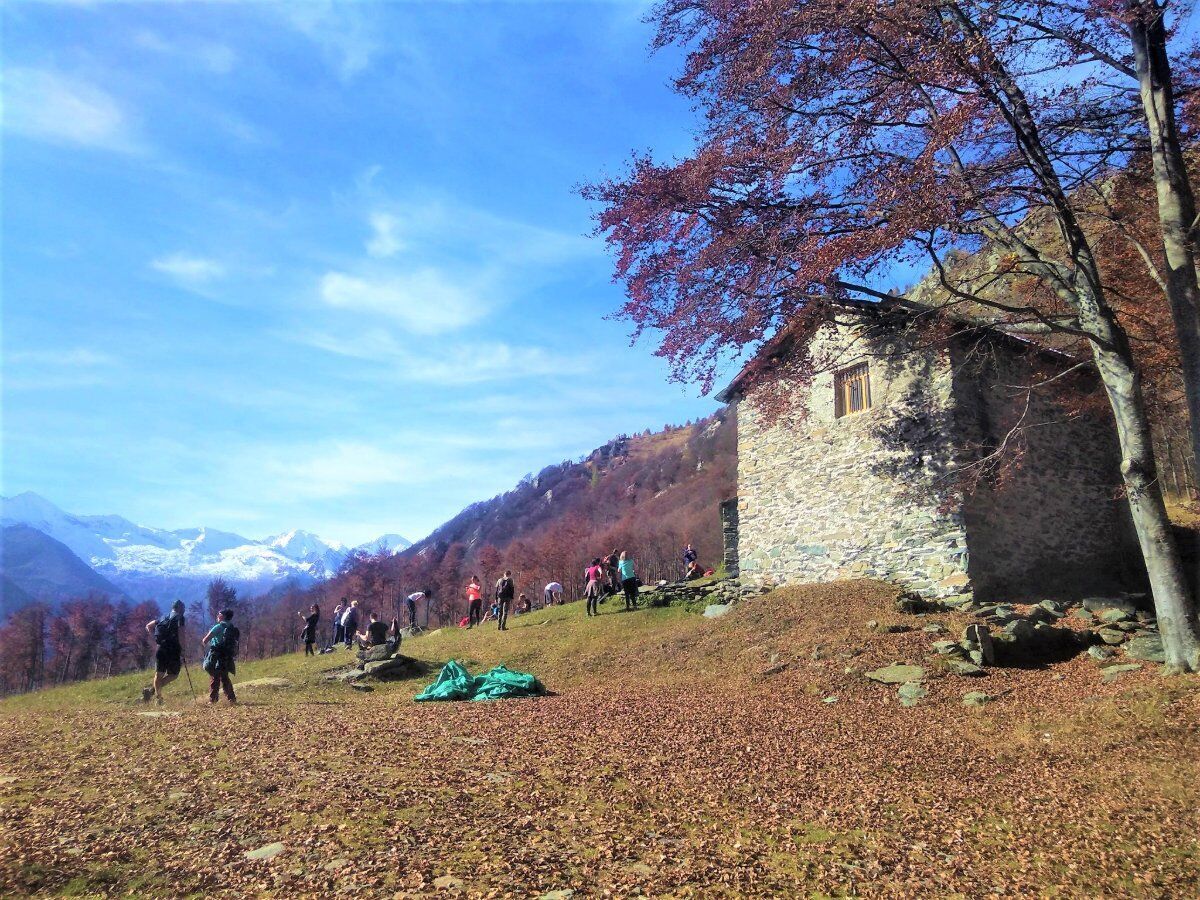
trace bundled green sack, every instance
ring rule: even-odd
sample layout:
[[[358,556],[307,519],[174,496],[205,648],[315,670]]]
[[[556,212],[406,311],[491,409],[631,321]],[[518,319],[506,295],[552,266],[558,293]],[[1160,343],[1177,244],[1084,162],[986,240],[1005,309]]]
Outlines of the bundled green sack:
[[[545,693],[545,688],[537,678],[531,674],[512,671],[503,666],[498,666],[480,676],[471,676],[468,670],[456,661],[451,660],[443,666],[436,681],[414,698],[417,702],[463,700],[490,700],[514,697],[538,696]]]

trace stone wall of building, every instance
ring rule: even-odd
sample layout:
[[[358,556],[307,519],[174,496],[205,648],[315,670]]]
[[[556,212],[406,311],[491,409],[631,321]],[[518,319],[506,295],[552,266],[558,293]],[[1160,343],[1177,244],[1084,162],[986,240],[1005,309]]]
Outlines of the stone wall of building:
[[[1135,587],[1140,580],[1141,566],[1126,502],[1121,494],[1118,451],[1111,416],[1102,400],[1090,414],[1073,414],[1055,400],[1056,392],[1100,391],[1098,380],[1088,372],[1055,383],[1054,389],[1029,392],[1019,387],[1042,380],[1057,366],[1036,354],[1017,351],[1008,342],[988,340],[953,347],[956,432],[965,451],[961,461],[966,466],[1007,440],[1021,459],[966,494],[963,511],[970,551],[969,572],[977,597],[993,600],[1080,596],[1118,586]],[[1016,436],[1010,433],[1017,422],[1024,426]]]
[[[738,402],[738,510],[737,553],[741,582],[755,586],[864,577],[885,579],[932,596],[943,596],[970,590],[965,534],[958,500],[942,477],[953,467],[952,369],[948,351],[915,347],[898,334],[866,341],[850,326],[829,327],[813,344],[813,355],[841,367],[868,361],[873,403],[868,411],[834,417],[834,371],[816,376],[804,393],[803,416],[771,421],[756,404],[753,390]]]

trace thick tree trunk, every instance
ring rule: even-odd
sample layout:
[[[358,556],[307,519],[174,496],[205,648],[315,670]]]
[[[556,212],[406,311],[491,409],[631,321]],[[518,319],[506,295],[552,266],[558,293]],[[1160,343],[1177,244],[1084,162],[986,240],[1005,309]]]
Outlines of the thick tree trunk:
[[[1116,422],[1121,458],[1120,470],[1126,490],[1135,528],[1147,570],[1167,665],[1172,670],[1193,672],[1200,671],[1200,632],[1180,553],[1168,517],[1154,458],[1149,425],[1142,398],[1140,379],[1124,333],[1113,319],[1086,300],[1081,306],[1081,322],[1088,331],[1101,337],[1101,341],[1092,341],[1093,357],[1104,384]]]
[[[1165,277],[1168,299],[1178,338],[1182,372],[1189,415],[1193,458],[1200,461],[1200,294],[1192,236],[1196,223],[1196,203],[1188,176],[1175,118],[1173,90],[1162,7],[1154,0],[1135,0],[1131,5],[1132,19],[1130,29],[1140,95],[1147,123],[1167,271]]]

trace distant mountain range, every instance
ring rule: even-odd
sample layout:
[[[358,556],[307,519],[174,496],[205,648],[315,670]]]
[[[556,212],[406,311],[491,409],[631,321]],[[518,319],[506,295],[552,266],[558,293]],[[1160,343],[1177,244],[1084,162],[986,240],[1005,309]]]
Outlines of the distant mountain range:
[[[258,540],[204,527],[168,530],[142,526],[116,515],[78,516],[67,513],[36,493],[28,492],[0,499],[0,525],[5,526],[0,554],[0,616],[28,602],[28,597],[56,601],[92,590],[163,602],[177,598],[189,600],[202,596],[209,581],[221,577],[243,593],[260,593],[288,581],[309,584],[330,577],[350,554],[358,550],[399,552],[411,544],[400,535],[388,534],[355,548],[324,540],[308,531],[296,530]],[[83,569],[63,558],[65,550]],[[38,532],[49,541],[40,540],[30,532]],[[97,577],[89,580],[85,570]]]

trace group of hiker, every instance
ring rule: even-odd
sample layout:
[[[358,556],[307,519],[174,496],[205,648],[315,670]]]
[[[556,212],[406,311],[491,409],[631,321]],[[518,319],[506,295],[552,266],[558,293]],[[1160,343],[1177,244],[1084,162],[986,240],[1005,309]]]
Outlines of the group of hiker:
[[[343,601],[334,606],[332,630],[329,643],[321,650],[321,654],[333,652],[335,646],[341,644],[348,650],[357,644],[361,646],[374,646],[392,639],[398,646],[402,637],[402,627],[398,617],[393,616],[390,625],[373,612],[369,614],[369,620],[363,630],[359,630],[361,620],[360,601],[356,599],[348,602]],[[312,604],[308,614],[298,611],[297,615],[305,622],[301,635],[305,655],[315,655],[314,647],[317,642],[320,609],[318,604]],[[410,629],[417,628],[417,603],[426,598],[425,592],[416,592],[407,596],[405,600]]]
[[[216,622],[199,642],[204,653],[202,668],[210,677],[209,701],[216,704],[222,691],[231,705],[237,702],[230,675],[235,674],[240,641],[240,630],[231,623],[235,612],[229,608],[219,611]],[[185,623],[185,607],[182,601],[176,600],[167,615],[147,623],[145,627],[156,643],[156,667],[153,683],[142,690],[142,701],[147,704],[153,697],[160,706],[163,702],[162,688],[177,678],[184,666],[182,641]]]

